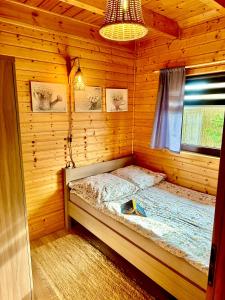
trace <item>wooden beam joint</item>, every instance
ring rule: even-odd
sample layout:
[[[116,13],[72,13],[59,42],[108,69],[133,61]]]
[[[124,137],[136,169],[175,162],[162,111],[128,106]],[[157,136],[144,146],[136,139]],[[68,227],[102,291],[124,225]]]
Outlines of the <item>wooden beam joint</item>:
[[[169,18],[157,13],[152,11],[152,10],[147,9],[143,9],[143,14],[146,25],[150,28],[152,28],[156,30],[171,36],[178,38],[180,38],[181,30],[177,22]]]

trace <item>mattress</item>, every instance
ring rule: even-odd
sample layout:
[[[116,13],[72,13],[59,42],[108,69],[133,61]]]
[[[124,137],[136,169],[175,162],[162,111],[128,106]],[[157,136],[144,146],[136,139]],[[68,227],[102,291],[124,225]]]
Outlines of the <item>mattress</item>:
[[[82,199],[98,210],[124,224],[133,230],[146,237],[149,238],[157,244],[171,253],[186,260],[189,263],[207,275],[209,262],[214,216],[214,207],[215,197],[201,193],[166,182],[162,182],[156,186],[141,190],[130,196],[125,198],[99,204],[94,204],[86,199]],[[127,215],[121,214],[120,208],[121,204],[126,202],[132,198],[139,202],[144,208],[148,217],[143,217],[132,215]],[[82,198],[82,194],[77,196]]]

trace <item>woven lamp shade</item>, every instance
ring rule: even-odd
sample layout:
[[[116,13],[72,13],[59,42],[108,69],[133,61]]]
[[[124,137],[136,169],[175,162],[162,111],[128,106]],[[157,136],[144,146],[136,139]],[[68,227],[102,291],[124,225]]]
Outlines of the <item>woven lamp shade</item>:
[[[107,39],[117,41],[130,41],[142,38],[149,32],[144,22],[142,13],[141,0],[108,0],[107,3],[106,10],[105,19],[104,23],[99,32],[101,36]]]

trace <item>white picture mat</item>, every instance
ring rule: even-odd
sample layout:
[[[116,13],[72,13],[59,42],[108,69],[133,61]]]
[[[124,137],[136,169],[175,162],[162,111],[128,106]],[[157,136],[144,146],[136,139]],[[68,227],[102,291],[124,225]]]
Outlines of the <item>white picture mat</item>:
[[[67,110],[67,86],[64,84],[53,83],[39,82],[31,81],[31,89],[32,107],[32,111],[35,112],[66,112]]]
[[[85,90],[76,90],[74,91],[75,105],[75,112],[102,112],[102,88],[100,87],[85,86]]]
[[[110,88],[106,88],[106,111],[109,112],[115,112],[128,111],[128,89],[120,89]]]

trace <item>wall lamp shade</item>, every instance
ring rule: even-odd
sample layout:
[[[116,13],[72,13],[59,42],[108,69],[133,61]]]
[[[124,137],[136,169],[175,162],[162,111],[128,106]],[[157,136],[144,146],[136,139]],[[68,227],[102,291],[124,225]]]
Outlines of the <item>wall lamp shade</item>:
[[[79,65],[78,68],[75,74],[74,79],[74,86],[75,90],[84,90],[85,88],[85,84],[83,74]]]
[[[80,63],[80,61],[79,57],[74,57],[76,58],[71,59],[68,63],[70,69],[69,74],[69,83],[72,84],[73,84],[73,88],[76,90],[85,90],[85,83],[83,74],[81,70]],[[72,62],[72,66],[71,68],[71,64]]]
[[[126,41],[130,41],[139,39],[143,37],[148,33],[148,29],[145,25],[142,13],[141,0],[108,0],[107,3],[104,23],[99,32],[102,37],[109,40],[119,41],[121,42]]]

